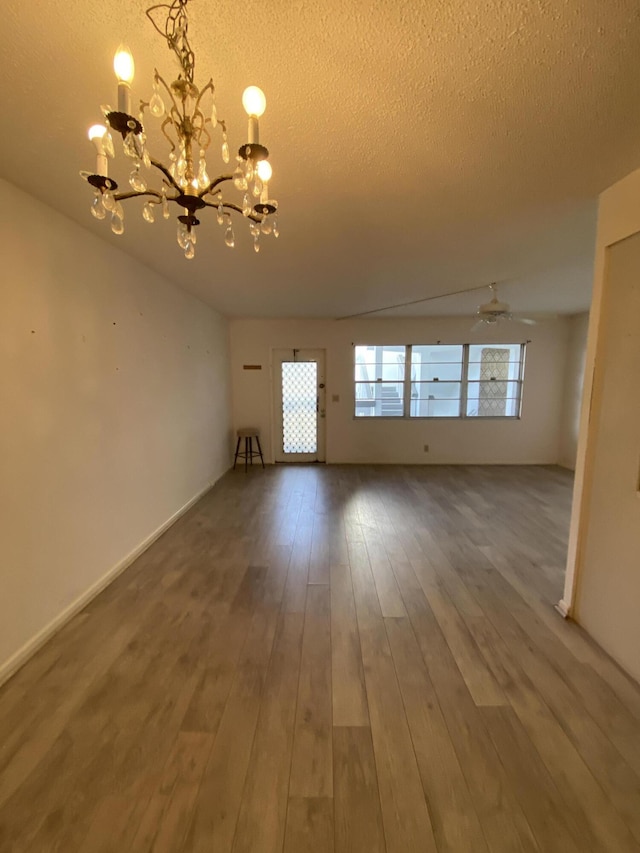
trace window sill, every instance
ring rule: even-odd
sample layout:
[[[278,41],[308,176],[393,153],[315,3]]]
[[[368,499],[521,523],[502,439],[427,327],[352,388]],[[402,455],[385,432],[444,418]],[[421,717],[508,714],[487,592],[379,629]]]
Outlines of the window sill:
[[[462,421],[466,422],[485,421],[518,421],[522,419],[522,415],[514,416],[465,416],[467,417],[458,416],[356,416],[352,416],[352,421],[387,421],[402,422],[431,421],[435,422],[442,421]]]

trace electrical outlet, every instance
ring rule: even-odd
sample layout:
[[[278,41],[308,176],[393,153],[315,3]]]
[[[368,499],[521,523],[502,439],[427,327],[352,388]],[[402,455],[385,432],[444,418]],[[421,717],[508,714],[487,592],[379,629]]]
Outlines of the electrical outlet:
[[[428,444],[424,444],[424,451],[425,453],[429,452],[429,446]]]

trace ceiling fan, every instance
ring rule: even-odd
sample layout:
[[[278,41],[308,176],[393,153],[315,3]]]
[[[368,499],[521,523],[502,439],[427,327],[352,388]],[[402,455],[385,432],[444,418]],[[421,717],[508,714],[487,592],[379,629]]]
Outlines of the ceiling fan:
[[[481,304],[476,311],[477,322],[472,326],[471,331],[475,331],[487,325],[494,325],[504,320],[515,321],[529,325],[534,325],[538,323],[538,318],[520,315],[512,313],[508,303],[500,301],[498,296],[496,283],[489,285],[492,296],[491,301]]]

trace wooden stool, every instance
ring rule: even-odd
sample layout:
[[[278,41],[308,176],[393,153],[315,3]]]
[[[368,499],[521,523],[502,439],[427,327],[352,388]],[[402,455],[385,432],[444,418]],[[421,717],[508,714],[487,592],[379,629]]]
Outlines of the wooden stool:
[[[265,468],[259,437],[259,430],[252,428],[243,428],[237,430],[237,442],[233,467],[235,470],[238,457],[245,459],[245,474],[247,471],[247,465],[249,458],[251,461],[253,465],[253,458],[259,456],[261,460],[263,469]],[[241,441],[244,437],[244,452],[240,452]],[[257,450],[253,450],[253,439],[255,439],[257,446]]]

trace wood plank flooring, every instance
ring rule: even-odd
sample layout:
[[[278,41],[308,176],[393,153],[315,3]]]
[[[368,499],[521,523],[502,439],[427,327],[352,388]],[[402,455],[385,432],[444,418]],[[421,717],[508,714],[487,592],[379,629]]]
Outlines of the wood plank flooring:
[[[230,472],[191,510],[0,689],[0,852],[5,853],[382,853],[477,853],[523,851],[574,853],[640,851],[640,689],[573,624],[562,621],[552,606],[561,597],[572,483],[569,473],[553,467],[327,466],[314,465]]]

